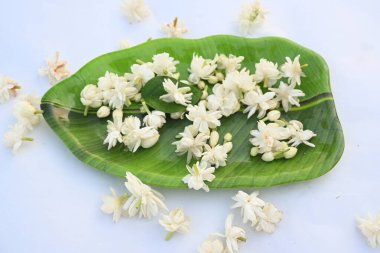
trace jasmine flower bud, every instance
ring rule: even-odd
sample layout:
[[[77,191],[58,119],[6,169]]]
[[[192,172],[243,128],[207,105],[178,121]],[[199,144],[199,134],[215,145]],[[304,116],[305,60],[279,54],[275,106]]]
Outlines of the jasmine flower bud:
[[[217,72],[216,75],[215,75],[218,80],[219,81],[223,81],[224,80],[224,76],[223,73],[219,72]]]
[[[218,82],[218,78],[215,76],[211,76],[208,78],[208,82],[211,84],[216,84]]]
[[[224,137],[224,141],[226,142],[230,142],[232,139],[232,134],[229,132],[225,134]]]
[[[207,89],[206,89],[202,91],[202,94],[201,99],[207,99],[208,95]]]
[[[211,147],[215,147],[218,143],[219,137],[219,135],[217,131],[213,130],[210,135],[210,138],[209,142]]]
[[[270,111],[267,115],[268,120],[273,121],[279,120],[281,116],[281,112],[277,110],[272,110],[274,111]]]
[[[288,151],[284,152],[284,158],[289,159],[294,157],[297,153],[298,149],[294,147],[290,147]]]
[[[97,117],[100,118],[104,118],[109,116],[110,114],[110,108],[107,106],[102,106],[98,109],[97,113]]]
[[[224,149],[225,147],[226,153],[228,153],[232,150],[233,146],[232,142],[227,142],[223,144]]]
[[[202,91],[205,87],[206,86],[204,81],[200,80],[202,81],[199,81],[198,85],[197,85],[199,89],[202,89]]]
[[[134,101],[136,102],[140,102],[141,100],[141,93],[137,93],[133,98]]]
[[[257,147],[252,147],[250,151],[250,155],[253,157],[254,157],[258,154],[259,150],[259,148]]]
[[[269,162],[274,160],[274,156],[273,152],[267,152],[263,154],[261,158],[262,158],[263,161]]]

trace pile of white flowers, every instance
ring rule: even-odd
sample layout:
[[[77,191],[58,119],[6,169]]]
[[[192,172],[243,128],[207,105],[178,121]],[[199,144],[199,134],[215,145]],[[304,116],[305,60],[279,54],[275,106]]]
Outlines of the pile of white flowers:
[[[81,101],[85,108],[85,116],[90,108],[97,108],[97,117],[102,118],[109,116],[113,109],[112,120],[108,120],[107,130],[108,134],[104,142],[110,150],[119,143],[123,144],[132,152],[136,152],[140,147],[149,148],[156,144],[159,139],[159,130],[166,122],[166,116],[164,112],[150,109],[141,96],[141,90],[147,82],[157,76],[165,76],[162,86],[166,93],[158,97],[162,102],[173,103],[187,107],[185,112],[172,113],[170,117],[174,119],[181,119],[186,117],[190,122],[172,144],[176,146],[176,153],[187,156],[187,164],[195,161],[192,166],[186,165],[189,174],[184,177],[183,181],[190,188],[197,190],[202,189],[209,191],[206,182],[212,182],[215,178],[214,173],[216,169],[227,165],[228,154],[233,148],[231,133],[226,133],[221,143],[218,131],[222,117],[228,117],[240,111],[247,114],[247,119],[257,114],[258,122],[258,128],[251,131],[252,138],[249,140],[253,146],[250,153],[252,157],[261,154],[261,159],[267,162],[282,158],[289,159],[296,155],[298,145],[303,144],[314,147],[308,140],[317,135],[310,130],[304,130],[303,124],[296,120],[287,121],[281,117],[281,113],[277,108],[282,107],[283,111],[288,112],[292,106],[300,106],[299,98],[305,95],[297,86],[301,85],[301,77],[306,77],[301,68],[308,66],[300,64],[300,55],[296,56],[293,60],[287,56],[282,66],[263,58],[255,65],[255,72],[251,73],[247,68],[242,68],[243,56],[218,54],[212,59],[208,59],[194,53],[188,70],[189,74],[188,80],[179,80],[180,76],[176,66],[179,62],[167,53],[161,53],[153,56],[151,62],[143,62],[139,60],[130,67],[131,72],[120,76],[114,73],[106,72],[105,76],[99,78],[97,84],[87,84],[81,92]],[[133,102],[141,103],[141,114],[147,113],[142,120],[136,116],[129,116],[123,119],[123,108],[130,106]],[[193,95],[190,86],[197,86],[202,92],[202,96],[198,104],[191,104]],[[187,86],[179,85],[180,81]]]

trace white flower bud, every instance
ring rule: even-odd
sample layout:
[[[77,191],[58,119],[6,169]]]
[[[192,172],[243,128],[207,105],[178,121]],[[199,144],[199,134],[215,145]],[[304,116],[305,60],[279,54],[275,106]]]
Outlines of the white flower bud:
[[[294,147],[290,147],[288,151],[284,152],[284,158],[286,159],[290,159],[294,157],[297,153],[298,149]]]
[[[137,93],[134,97],[133,100],[136,102],[140,102],[141,100],[141,93]]]
[[[95,85],[93,84],[89,84],[84,87],[80,94],[81,98],[80,99],[82,103],[84,106],[88,106],[93,108],[97,108],[101,106],[103,97],[101,90]]]
[[[154,111],[144,117],[143,120],[143,121],[146,126],[150,126],[156,129],[161,128],[166,122],[165,117],[165,113],[156,110]]]
[[[156,144],[158,140],[160,135],[156,129],[151,128],[148,133],[146,133],[143,137],[142,135],[141,142],[141,146],[144,148],[149,148]]]
[[[208,93],[206,89],[202,91],[202,94],[201,99],[206,99],[208,97]]]
[[[208,78],[208,82],[211,84],[216,84],[218,82],[218,78],[215,76],[211,76]]]
[[[261,158],[263,158],[261,159],[267,162],[273,161],[274,160],[274,156],[273,152],[267,152],[263,154]]]
[[[104,118],[109,116],[110,114],[110,108],[107,106],[102,106],[98,109],[97,113],[97,117],[100,118]]]
[[[280,119],[281,115],[281,112],[277,110],[272,110],[274,111],[270,111],[267,115],[267,118],[271,121],[275,121],[279,119]]]
[[[210,135],[210,137],[209,142],[211,147],[215,147],[218,143],[219,139],[219,135],[217,131],[213,130]]]
[[[200,80],[202,81],[199,81],[198,86],[199,89],[203,90],[205,87],[206,86],[204,81]]]
[[[174,112],[176,113],[171,113],[170,116],[171,119],[183,119],[184,115],[184,112]]]
[[[230,142],[232,139],[232,134],[229,132],[225,134],[224,137],[224,141],[226,142]]]
[[[113,114],[113,117],[114,121],[118,120],[122,121],[123,115],[123,111],[119,109],[115,109],[117,110],[114,110],[112,116]]]
[[[218,80],[219,81],[223,81],[224,80],[224,76],[223,73],[219,72],[217,74],[216,72],[216,77]]]
[[[223,144],[223,146],[226,150],[227,154],[228,153],[232,150],[233,146],[232,142],[227,142]]]
[[[254,157],[258,154],[259,150],[259,148],[257,147],[252,147],[250,151],[250,155],[253,157]]]

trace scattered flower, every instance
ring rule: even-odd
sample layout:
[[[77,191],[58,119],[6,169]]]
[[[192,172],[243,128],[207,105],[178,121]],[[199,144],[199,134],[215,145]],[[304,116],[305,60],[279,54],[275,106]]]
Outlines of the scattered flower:
[[[276,93],[276,96],[275,101],[281,101],[282,107],[284,108],[285,112],[289,111],[292,105],[294,105],[298,107],[300,106],[298,97],[306,96],[305,95],[301,90],[295,89],[294,89],[296,84],[297,83],[295,83],[288,85],[284,82],[280,82],[280,84],[278,88],[270,88],[268,89]]]
[[[212,146],[208,145],[203,146],[205,151],[202,155],[202,161],[215,166],[215,168],[226,166],[226,162],[229,150],[228,149],[229,142],[226,143],[221,145]]]
[[[191,91],[190,87],[178,87],[179,83],[174,84],[172,80],[168,78],[164,80],[163,85],[164,89],[168,93],[161,96],[160,95],[160,99],[168,103],[172,102],[186,106],[190,103],[191,103],[191,99],[193,94],[190,92],[189,94],[189,91]]]
[[[177,18],[179,17],[175,17],[175,18],[172,22],[165,24],[162,25],[162,29],[164,33],[171,37],[181,37],[188,31],[184,24]]]
[[[269,203],[265,203],[264,207],[262,208],[263,216],[258,220],[256,228],[257,231],[262,231],[268,233],[272,233],[276,230],[276,226],[282,219],[282,211],[278,210],[275,206]]]
[[[101,90],[96,85],[92,84],[87,84],[81,92],[80,94],[81,98],[80,97],[81,102],[85,107],[84,115],[86,116],[88,111],[89,107],[96,108],[100,107],[102,104],[102,100],[103,98]]]
[[[124,0],[123,6],[122,7],[124,14],[128,19],[130,23],[140,22],[146,18],[150,15],[150,11],[144,0]]]
[[[194,126],[202,133],[208,134],[210,128],[213,129],[221,125],[219,120],[222,116],[222,115],[220,111],[207,111],[205,106],[202,102],[198,105],[189,105],[187,108],[188,114],[185,116],[191,121],[192,121]]]
[[[113,220],[114,222],[118,222],[121,216],[127,216],[128,214],[124,209],[123,211],[123,207],[128,198],[128,194],[126,193],[120,196],[118,195],[117,194],[113,188],[111,188],[111,195],[104,195],[102,198],[103,203],[101,207],[101,209],[104,213],[109,214],[113,214]]]
[[[205,59],[201,56],[196,55],[194,52],[193,57],[190,65],[189,72],[190,72],[189,81],[195,84],[199,84],[198,83],[201,79],[203,80],[207,80],[213,73],[217,67],[215,60]]]
[[[157,75],[162,76],[173,76],[176,71],[176,65],[180,62],[178,61],[177,61],[167,53],[161,53],[153,56],[153,60],[152,69]]]
[[[159,222],[165,229],[168,233],[165,239],[165,240],[169,240],[173,234],[174,232],[183,233],[187,233],[189,232],[190,220],[185,214],[182,208],[177,208],[170,211],[169,215],[164,215],[159,221]]]
[[[121,41],[120,42],[120,49],[126,49],[131,47],[131,44],[129,40],[125,39]]]
[[[237,226],[233,226],[232,224],[234,216],[233,214],[229,214],[225,222],[225,234],[221,236],[225,237],[226,243],[226,248],[228,253],[233,253],[238,251],[239,249],[239,242],[245,242],[246,240],[246,235],[244,229]]]
[[[202,243],[198,250],[199,253],[224,253],[225,251],[224,246],[222,241],[216,238],[212,239],[213,238],[206,240],[203,242]]]
[[[309,142],[310,139],[316,136],[316,135],[313,131],[309,130],[303,130],[303,125],[300,121],[293,120],[289,122],[289,124],[288,128],[290,129],[291,137],[291,138],[288,143],[293,145],[291,146],[296,147],[302,143],[311,147],[315,147],[315,145]]]
[[[287,78],[288,78],[288,82],[292,85],[298,84],[299,86],[301,83],[301,77],[306,77],[306,76],[302,71],[302,67],[307,66],[307,64],[301,66],[299,61],[300,55],[297,55],[292,63],[292,60],[288,57],[286,57],[286,63],[283,64],[280,68],[283,74],[282,75]]]
[[[16,123],[18,124],[13,125],[11,129],[7,132],[4,135],[4,142],[7,147],[12,148],[13,152],[16,152],[21,146],[24,140],[25,141],[33,141],[33,139],[25,136],[26,134],[26,129],[24,125],[20,123]]]
[[[125,76],[126,80],[130,82],[133,86],[137,88],[138,91],[151,79],[154,77],[154,73],[152,70],[150,65],[146,64],[133,64],[131,67],[131,72],[133,73],[126,73]]]
[[[227,74],[225,79],[222,84],[225,88],[234,92],[237,97],[240,97],[243,92],[247,92],[252,90],[256,87],[256,83],[254,80],[254,76],[250,74],[249,70],[248,70],[244,68],[240,71],[235,71],[228,73]]]
[[[47,76],[50,83],[51,84],[55,84],[70,75],[70,71],[67,68],[67,62],[60,59],[60,53],[57,51],[53,56],[46,60],[46,62],[47,66],[39,69],[39,74],[45,76]]]
[[[221,112],[223,116],[227,117],[233,114],[239,110],[240,108],[240,104],[234,92],[229,90],[223,87],[225,86],[218,84],[213,87],[213,94],[209,95],[207,98],[207,108],[211,111],[219,111]]]
[[[264,87],[272,87],[277,81],[279,79],[282,77],[281,73],[278,69],[277,67],[277,63],[275,64],[272,62],[265,59],[260,59],[260,62],[255,64],[256,71],[254,75],[254,80],[258,83],[262,82],[264,83]]]
[[[32,130],[34,125],[38,125],[41,121],[42,119],[42,115],[43,111],[40,108],[40,98],[34,95],[28,94],[30,95],[23,95],[20,99],[16,105],[14,109],[14,114],[19,123],[22,123],[27,129]]]
[[[261,7],[260,1],[256,0],[254,3],[246,4],[242,6],[241,12],[239,18],[239,22],[240,32],[245,35],[249,35],[252,34],[253,30],[260,26],[262,24],[266,17],[267,11]]]
[[[115,147],[117,143],[121,143],[123,140],[122,133],[121,135],[121,130],[123,126],[123,114],[121,110],[115,110],[113,113],[113,121],[109,120],[108,119],[107,130],[108,134],[103,144],[108,144],[108,150],[109,150],[113,147]]]
[[[264,215],[262,208],[264,207],[265,203],[263,200],[257,197],[260,194],[257,192],[253,192],[250,194],[248,194],[242,191],[238,191],[238,192],[232,199],[237,202],[230,208],[240,208],[241,212],[241,216],[243,217],[243,221],[244,223],[251,222],[251,226],[255,226],[259,218],[259,217],[263,217]]]
[[[110,114],[110,108],[107,106],[102,106],[98,109],[97,113],[97,117],[100,118],[104,118],[109,116]]]
[[[21,87],[14,81],[10,78],[6,76],[0,75],[0,104],[4,103],[9,100],[11,96],[16,96],[18,91]]]
[[[237,56],[239,57],[230,54],[228,57],[226,55],[222,54],[221,55],[217,55],[217,65],[219,70],[225,70],[226,73],[230,73],[231,72],[240,70],[241,66],[241,62],[245,59],[244,58],[243,56]]]
[[[264,117],[267,111],[267,110],[275,108],[277,104],[274,100],[272,100],[275,96],[275,92],[266,92],[264,95],[259,87],[255,90],[252,90],[246,93],[245,94],[242,103],[248,106],[244,109],[243,113],[247,113],[248,111],[248,118],[249,118],[257,111],[259,112],[257,117],[259,118],[259,119]]]
[[[146,126],[148,126],[152,127],[156,129],[161,128],[166,122],[165,117],[166,119],[165,113],[157,110],[155,110],[153,111],[144,117],[143,121]]]
[[[131,194],[131,195],[125,203],[123,209],[127,211],[130,217],[136,216],[138,214],[140,219],[142,217],[150,219],[150,218],[158,215],[161,210],[168,210],[164,202],[164,197],[158,192],[152,189],[131,173],[127,171],[126,176],[127,181],[125,184],[126,187]]]
[[[358,227],[363,235],[366,237],[368,242],[372,248],[374,248],[380,245],[380,215],[379,215],[375,217],[362,218],[358,219],[357,224],[358,222]]]
[[[209,188],[206,184],[205,181],[211,182],[216,178],[213,174],[215,170],[214,166],[210,168],[206,162],[198,162],[198,161],[191,167],[188,165],[186,165],[187,169],[190,174],[186,175],[183,179],[184,183],[188,184],[189,189],[192,189],[197,190],[202,189],[206,191],[207,192],[209,192]]]

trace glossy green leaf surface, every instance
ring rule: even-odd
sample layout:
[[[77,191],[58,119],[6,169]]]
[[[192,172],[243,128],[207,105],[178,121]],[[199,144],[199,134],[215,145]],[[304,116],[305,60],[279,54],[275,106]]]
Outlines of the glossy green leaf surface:
[[[299,108],[294,108],[284,115],[284,119],[296,119],[302,121],[306,129],[314,131],[318,136],[311,140],[316,145],[315,149],[301,144],[295,158],[288,160],[281,159],[266,163],[258,157],[251,157],[249,153],[251,147],[249,131],[258,126],[255,117],[247,120],[247,114],[237,113],[222,120],[222,125],[218,130],[221,136],[228,132],[232,133],[234,147],[228,157],[227,166],[219,168],[215,173],[216,179],[208,185],[213,188],[264,187],[312,179],[320,176],[332,169],[339,160],[344,150],[344,136],[335,109],[333,98],[331,93],[328,66],[321,56],[314,52],[286,39],[275,37],[269,37],[253,39],[224,35],[219,35],[194,40],[169,38],[153,40],[125,50],[109,53],[92,60],[71,77],[54,86],[44,95],[41,106],[44,111],[44,116],[49,125],[78,159],[96,168],[117,176],[124,176],[126,171],[131,171],[145,183],[163,187],[186,188],[181,180],[187,174],[185,156],[176,156],[175,146],[171,145],[178,133],[182,131],[189,121],[168,119],[164,127],[159,130],[161,136],[157,144],[149,149],[140,149],[135,153],[130,153],[121,145],[108,151],[103,142],[106,136],[106,120],[97,118],[93,109],[86,118],[83,114],[84,108],[80,101],[80,92],[86,84],[93,83],[107,71],[124,74],[136,60],[149,61],[154,54],[166,52],[181,62],[177,66],[183,80],[189,76],[187,71],[194,52],[211,59],[218,53],[241,55],[245,57],[243,66],[254,72],[256,64],[261,57],[282,64],[287,56],[293,58],[300,54],[302,64],[307,63],[308,67],[303,70],[308,77],[303,78],[301,88],[305,93]],[[139,104],[125,110],[125,113],[138,113]]]

